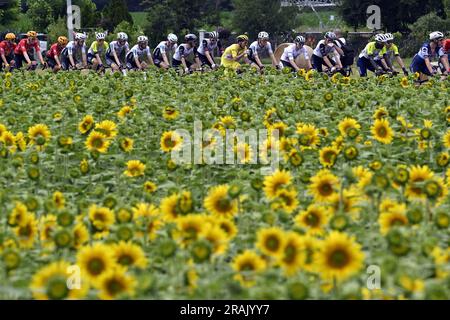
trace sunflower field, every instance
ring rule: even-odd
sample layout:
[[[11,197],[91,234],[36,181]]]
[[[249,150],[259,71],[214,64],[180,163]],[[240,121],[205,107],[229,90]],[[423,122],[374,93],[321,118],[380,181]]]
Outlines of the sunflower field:
[[[68,73],[15,73],[0,76],[0,299],[450,299],[449,245],[450,202],[448,192],[450,184],[450,120],[449,81],[432,81],[421,87],[414,86],[414,77],[353,79],[336,75],[331,78],[314,73],[285,74],[269,69],[264,76],[249,71],[242,75],[228,75],[222,71],[181,77],[175,73],[152,70],[146,73],[131,73],[127,76]],[[201,121],[204,129],[213,128],[224,134],[227,129],[277,129],[281,139],[273,142],[269,135],[263,143],[277,146],[281,152],[279,169],[268,175],[261,175],[261,165],[242,162],[234,165],[178,164],[171,158],[171,151],[182,146],[185,141],[174,131],[180,129],[192,131],[194,121]],[[249,156],[258,152],[245,143],[235,147]]]

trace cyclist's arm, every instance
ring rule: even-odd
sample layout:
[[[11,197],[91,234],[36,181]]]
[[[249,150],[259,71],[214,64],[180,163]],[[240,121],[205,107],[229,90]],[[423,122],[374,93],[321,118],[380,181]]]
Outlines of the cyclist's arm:
[[[448,54],[444,54],[440,59],[442,63],[444,66],[445,70],[444,74],[448,75],[448,73],[450,69],[448,57]]]
[[[154,65],[154,61],[152,56],[150,52],[150,50],[147,55],[148,59],[150,65]]]
[[[28,51],[23,51],[23,55],[27,63],[27,64],[31,64],[32,63],[30,58],[27,52]]]
[[[214,59],[210,53],[209,51],[205,51],[205,54],[208,60],[211,64],[211,65],[215,65],[215,63]]]
[[[257,64],[259,68],[263,67],[263,63],[262,63],[260,58],[257,52],[255,50],[254,55],[254,57]]]
[[[1,47],[0,49],[0,53],[1,59],[2,59],[5,66],[8,66],[9,64],[6,58],[4,50]]]
[[[279,64],[274,55],[272,51],[270,54],[270,59],[271,57],[273,67],[275,67]]]
[[[62,66],[59,58],[57,54],[56,56],[55,54],[54,59],[56,62],[59,68],[62,68]]]
[[[341,57],[339,53],[336,51],[335,50],[335,55],[334,57],[336,61],[336,63],[338,67],[338,68],[342,69],[343,67],[342,68],[342,63],[340,57]]]
[[[139,60],[139,56],[137,54],[133,54],[133,56],[135,63],[138,68],[138,69],[142,69],[142,66]]]
[[[103,64],[100,54],[98,52],[94,54],[96,55],[95,56],[99,66],[102,66]]]
[[[166,53],[161,52],[161,55],[165,64],[169,66],[170,66],[169,60]]]
[[[433,75],[433,70],[429,57],[425,57],[425,63],[431,75],[432,73]]]
[[[396,58],[398,64],[399,64],[402,69],[405,69],[406,68],[404,63],[403,60],[400,55],[397,55]]]
[[[330,61],[328,57],[327,56],[323,56],[323,59],[325,63],[328,67],[328,68],[332,68],[333,66]]]

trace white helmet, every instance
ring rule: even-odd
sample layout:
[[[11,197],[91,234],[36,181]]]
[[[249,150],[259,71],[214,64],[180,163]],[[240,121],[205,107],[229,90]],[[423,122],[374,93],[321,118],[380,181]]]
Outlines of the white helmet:
[[[117,36],[118,41],[119,40],[123,40],[127,41],[128,40],[128,36],[127,34],[123,32],[119,32]]]
[[[106,33],[96,33],[95,36],[96,34],[96,39],[99,40],[105,40],[106,38]]]
[[[263,31],[258,34],[258,39],[265,40],[269,40],[269,34],[267,32]]]
[[[87,35],[83,33],[76,33],[75,36],[75,40],[85,40],[87,39]]]
[[[382,43],[386,42],[386,38],[384,34],[378,34],[376,35],[375,36],[375,41],[378,42],[382,42]]]
[[[296,43],[300,43],[304,44],[306,41],[304,37],[302,36],[297,36],[294,41]]]
[[[175,43],[178,42],[178,38],[175,34],[171,33],[170,33],[167,38],[169,42],[170,41]]]
[[[325,38],[328,39],[333,40],[337,39],[337,35],[333,32],[328,32],[325,34]]]
[[[197,40],[197,36],[194,34],[187,34],[185,37],[185,41],[195,41]]]
[[[388,33],[384,35],[386,37],[386,41],[393,41],[394,39],[394,35],[390,33]]]
[[[209,34],[209,38],[214,39],[219,39],[219,33],[216,31],[211,32]]]
[[[437,31],[430,33],[430,40],[435,40],[442,39],[444,38],[444,34],[441,32]]]
[[[144,36],[139,36],[137,40],[139,42],[148,42],[148,37]]]

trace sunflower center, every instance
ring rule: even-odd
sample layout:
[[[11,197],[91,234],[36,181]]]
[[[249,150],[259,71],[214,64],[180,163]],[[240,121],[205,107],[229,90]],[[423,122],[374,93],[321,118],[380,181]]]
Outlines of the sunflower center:
[[[280,242],[278,238],[275,236],[270,236],[266,239],[265,244],[266,248],[270,251],[274,252],[278,250],[280,246]]]
[[[348,264],[349,260],[349,257],[347,252],[341,249],[337,249],[330,254],[328,261],[329,265],[334,268],[338,268],[339,269],[344,267]]]
[[[62,277],[56,277],[51,279],[50,279],[47,285],[47,289],[46,292],[49,299],[54,300],[59,300],[67,298],[69,291],[67,287],[65,279]]]
[[[391,220],[390,224],[392,227],[396,226],[400,226],[405,225],[405,221],[399,218],[395,218]]]
[[[333,189],[330,183],[326,182],[323,182],[319,187],[319,191],[322,196],[328,196],[332,194],[333,193]]]
[[[296,247],[293,245],[287,245],[284,251],[285,256],[284,257],[283,261],[286,263],[291,263],[295,261],[295,257],[297,252]]]
[[[98,275],[102,273],[104,271],[105,267],[104,261],[99,258],[94,258],[88,262],[88,269],[91,275]]]
[[[387,135],[387,129],[384,127],[379,127],[377,130],[377,135],[381,137],[386,137]]]
[[[106,288],[108,292],[111,296],[115,296],[121,292],[122,292],[125,287],[124,286],[118,279],[111,279],[107,282],[106,287]]]
[[[29,237],[31,235],[32,231],[30,226],[28,225],[24,226],[19,229],[19,235],[23,237]]]
[[[133,257],[129,256],[131,255],[123,254],[125,255],[120,256],[118,260],[119,264],[127,266],[132,265],[134,261]]]
[[[232,206],[231,201],[229,199],[225,198],[218,200],[216,204],[217,204],[218,211],[225,212],[227,212],[231,210]]]
[[[318,216],[315,212],[310,212],[306,217],[306,223],[308,226],[315,227],[319,225],[320,220]]]
[[[172,137],[169,137],[165,139],[164,142],[165,145],[170,148],[170,147],[174,147],[175,146],[175,142],[172,139]]]
[[[102,148],[103,144],[103,140],[100,138],[95,138],[97,139],[93,139],[92,144],[94,147],[98,149],[98,148]]]
[[[242,264],[240,268],[240,271],[253,271],[255,268],[254,264],[250,262],[246,262]]]

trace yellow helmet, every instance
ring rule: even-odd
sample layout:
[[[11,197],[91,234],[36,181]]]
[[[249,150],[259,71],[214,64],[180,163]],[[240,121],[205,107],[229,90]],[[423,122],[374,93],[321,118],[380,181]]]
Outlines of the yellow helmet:
[[[58,37],[58,41],[57,41],[59,45],[63,46],[68,44],[68,42],[69,42],[67,37],[63,36],[59,36],[61,37]]]
[[[37,38],[37,32],[35,31],[30,31],[28,32],[27,33],[27,37],[29,38],[33,38],[33,39]]]
[[[9,41],[15,40],[16,38],[15,34],[13,33],[8,33],[7,35],[6,33],[5,39]]]
[[[247,35],[240,35],[237,37],[237,41],[248,41],[249,39]]]

